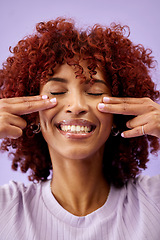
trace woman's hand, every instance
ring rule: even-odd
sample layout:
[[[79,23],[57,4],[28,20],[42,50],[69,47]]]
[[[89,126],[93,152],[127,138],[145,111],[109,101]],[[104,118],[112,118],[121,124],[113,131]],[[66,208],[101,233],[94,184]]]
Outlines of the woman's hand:
[[[0,99],[0,139],[5,138],[10,138],[15,139],[19,138],[22,134],[23,132],[22,130],[26,127],[27,123],[24,119],[19,116],[23,115],[28,114],[42,110],[48,109],[53,107],[57,104],[55,98],[49,100],[47,96],[46,95],[44,96],[22,97],[8,98]]]
[[[135,118],[134,118],[126,123],[126,126],[131,130],[128,130],[122,133],[122,137],[128,138],[140,136],[146,134],[158,137],[160,137],[160,105],[148,98],[126,98],[108,97],[104,97],[103,99],[103,103],[100,103],[98,106],[99,111],[106,113],[120,114],[127,115],[135,115]]]

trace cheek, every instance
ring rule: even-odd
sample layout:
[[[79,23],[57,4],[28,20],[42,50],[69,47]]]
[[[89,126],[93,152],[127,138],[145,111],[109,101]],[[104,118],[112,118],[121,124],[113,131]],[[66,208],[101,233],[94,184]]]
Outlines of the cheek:
[[[103,114],[102,112],[101,121],[103,124],[107,124],[110,123],[112,127],[113,119],[113,115],[108,113],[109,114],[105,113]]]
[[[41,127],[41,131],[44,138],[48,145],[50,142],[51,137],[52,139],[53,130],[54,132],[53,124],[53,120],[57,113],[56,109],[54,108],[52,109],[50,109],[42,111],[39,112],[39,118]]]
[[[99,111],[97,107],[99,102],[100,102],[102,101],[100,100],[97,102],[94,103],[94,105],[92,101],[92,107],[90,104],[90,106],[92,110],[92,111],[96,117],[98,119],[101,130],[104,129],[102,130],[108,133],[108,130],[110,133],[113,123],[113,114],[107,113],[103,113]]]
[[[46,110],[44,111],[40,111],[39,113],[39,117],[41,125],[42,127],[43,123],[44,123],[50,120],[51,118],[51,110]]]
[[[44,124],[44,126],[45,126],[51,123],[54,117],[56,116],[59,111],[59,107],[55,106],[57,107],[54,107],[54,108],[42,111],[39,112],[39,117],[41,125],[42,128]]]
[[[100,123],[101,130],[105,132],[107,135],[110,134],[111,129],[113,124],[113,116],[112,114],[102,113],[98,113],[98,116]]]

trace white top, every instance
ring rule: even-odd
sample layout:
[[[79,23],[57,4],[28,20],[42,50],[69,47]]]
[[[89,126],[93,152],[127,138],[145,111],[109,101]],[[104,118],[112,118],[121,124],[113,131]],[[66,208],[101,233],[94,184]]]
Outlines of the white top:
[[[3,240],[72,240],[153,240],[160,240],[160,175],[151,178],[147,176],[140,176],[135,180],[130,180],[127,185],[120,189],[111,186],[110,192],[107,201],[102,207],[88,215],[81,217],[75,216],[64,209],[56,200],[53,196],[50,190],[50,181],[42,182],[38,184],[31,183],[27,188],[22,183],[10,182],[0,188],[0,239]]]

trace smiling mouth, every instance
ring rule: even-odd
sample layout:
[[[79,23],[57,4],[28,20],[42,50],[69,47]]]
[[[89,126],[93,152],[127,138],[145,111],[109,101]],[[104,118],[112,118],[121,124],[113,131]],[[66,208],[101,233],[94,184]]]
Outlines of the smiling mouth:
[[[85,120],[80,120],[82,121],[73,121],[71,122],[63,121],[57,124],[56,125],[57,128],[61,131],[65,133],[81,134],[85,134],[90,133],[94,131],[96,127],[96,125],[92,124],[89,122]]]

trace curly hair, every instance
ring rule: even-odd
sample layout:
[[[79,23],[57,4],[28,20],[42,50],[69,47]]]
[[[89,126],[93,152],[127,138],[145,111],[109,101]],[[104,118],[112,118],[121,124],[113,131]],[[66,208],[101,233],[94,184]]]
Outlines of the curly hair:
[[[155,67],[155,62],[151,54],[151,50],[145,48],[141,45],[134,45],[129,39],[130,31],[128,26],[123,26],[113,23],[108,27],[96,25],[85,30],[76,28],[73,19],[56,18],[58,19],[46,22],[41,22],[36,25],[36,32],[32,35],[28,36],[22,40],[11,50],[12,56],[7,58],[0,72],[0,98],[5,98],[38,95],[40,90],[40,84],[45,83],[48,76],[53,75],[55,67],[59,64],[67,63],[75,67],[76,77],[82,77],[84,82],[83,69],[80,65],[80,59],[88,60],[88,68],[90,72],[91,81],[97,66],[105,73],[106,80],[110,85],[112,96],[121,97],[148,97],[155,101],[159,97],[159,93],[155,89],[155,85],[151,78],[151,69]],[[148,159],[149,151],[155,153],[159,147],[159,143],[157,138],[150,136],[143,136],[129,139],[125,139],[120,136],[114,137],[111,134],[107,141],[104,154],[103,166],[104,174],[108,182],[112,183],[117,187],[123,186],[129,178],[134,178],[139,174],[141,169],[145,169]],[[47,145],[41,133],[34,135],[30,129],[30,124],[35,122],[38,112],[22,116],[26,120],[28,124],[24,131],[22,136],[18,139],[4,139],[1,145],[1,150],[12,151],[12,167],[15,171],[19,166],[22,172],[27,172],[30,168],[31,172],[28,179],[31,181],[45,181],[48,177],[52,168],[50,157]],[[114,122],[121,133],[126,129],[126,122],[134,116],[114,115]]]

